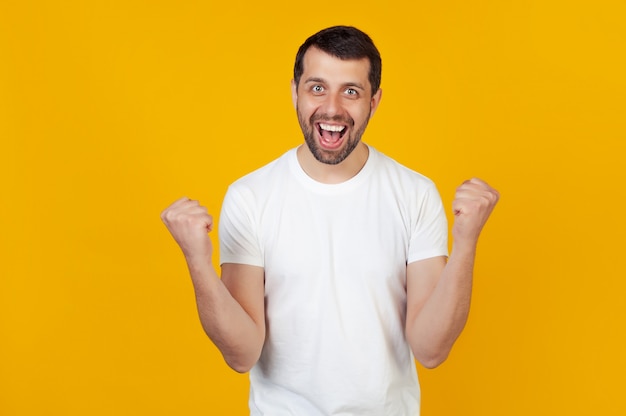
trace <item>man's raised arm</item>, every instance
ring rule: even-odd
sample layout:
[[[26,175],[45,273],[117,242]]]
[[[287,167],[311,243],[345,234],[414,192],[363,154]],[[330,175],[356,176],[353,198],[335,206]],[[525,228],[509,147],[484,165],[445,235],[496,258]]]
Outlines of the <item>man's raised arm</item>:
[[[161,218],[184,254],[193,284],[200,321],[206,333],[218,348],[229,366],[239,372],[249,371],[259,358],[265,337],[264,298],[264,268],[254,266],[234,264],[225,264],[222,268],[222,279],[219,278],[212,264],[213,247],[208,233],[213,229],[213,220],[205,208],[196,201],[184,197],[176,201],[162,212]]]
[[[417,360],[427,368],[436,367],[446,359],[466,323],[470,308],[474,263],[479,235],[482,229],[499,199],[499,193],[480,179],[470,179],[458,187],[453,205],[455,219],[452,231],[453,247],[448,262],[443,256],[415,262],[407,265],[407,310],[406,333],[407,339]]]

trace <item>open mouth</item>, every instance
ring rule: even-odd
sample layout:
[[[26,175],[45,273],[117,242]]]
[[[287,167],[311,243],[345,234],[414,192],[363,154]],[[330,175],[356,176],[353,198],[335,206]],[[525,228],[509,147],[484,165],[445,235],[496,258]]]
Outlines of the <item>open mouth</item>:
[[[344,125],[339,125],[323,123],[317,123],[317,129],[321,139],[322,144],[326,147],[332,148],[336,147],[340,144],[343,137],[348,128]]]

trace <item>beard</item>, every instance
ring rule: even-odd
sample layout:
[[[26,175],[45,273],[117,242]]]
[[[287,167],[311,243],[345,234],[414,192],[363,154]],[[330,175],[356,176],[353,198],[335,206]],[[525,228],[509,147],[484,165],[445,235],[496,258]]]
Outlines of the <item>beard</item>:
[[[304,117],[298,109],[296,109],[299,123],[304,136],[305,142],[316,160],[322,163],[330,165],[337,165],[346,159],[358,145],[364,132],[369,120],[369,116],[359,128],[354,130],[355,124],[354,120],[348,116],[335,116],[331,117],[323,115],[318,115],[314,113],[307,122]],[[349,128],[349,135],[341,139],[346,141],[344,146],[336,151],[330,151],[322,149],[316,139],[315,125],[317,121],[338,122],[346,124]]]

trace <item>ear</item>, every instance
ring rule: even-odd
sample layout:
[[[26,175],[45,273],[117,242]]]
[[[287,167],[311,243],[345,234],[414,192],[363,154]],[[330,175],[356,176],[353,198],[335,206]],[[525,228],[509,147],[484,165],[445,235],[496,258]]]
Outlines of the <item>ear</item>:
[[[297,86],[295,80],[292,79],[291,82],[291,89],[292,101],[294,108],[298,109],[297,108]]]
[[[370,107],[370,116],[371,118],[374,114],[379,105],[382,98],[382,89],[378,89],[378,91],[372,97]]]

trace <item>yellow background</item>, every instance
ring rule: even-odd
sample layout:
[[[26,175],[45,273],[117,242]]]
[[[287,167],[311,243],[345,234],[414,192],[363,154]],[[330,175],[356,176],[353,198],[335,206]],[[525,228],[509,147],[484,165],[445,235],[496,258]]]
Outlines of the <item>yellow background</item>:
[[[372,35],[383,56],[383,101],[365,136],[366,142],[435,180],[448,207],[458,183],[471,176],[483,177],[500,190],[503,197],[481,239],[470,322],[447,363],[435,370],[418,369],[422,382],[424,415],[626,415],[624,394],[625,352],[624,193],[626,144],[626,3],[622,1],[378,1],[368,0],[301,2],[131,1],[36,1],[0,0],[0,415],[244,415],[247,408],[247,377],[229,370],[198,324],[192,291],[181,254],[161,223],[158,213],[182,194],[202,200],[217,217],[227,184],[302,142],[289,92],[293,58],[300,43],[316,30],[335,24],[354,24]]]

